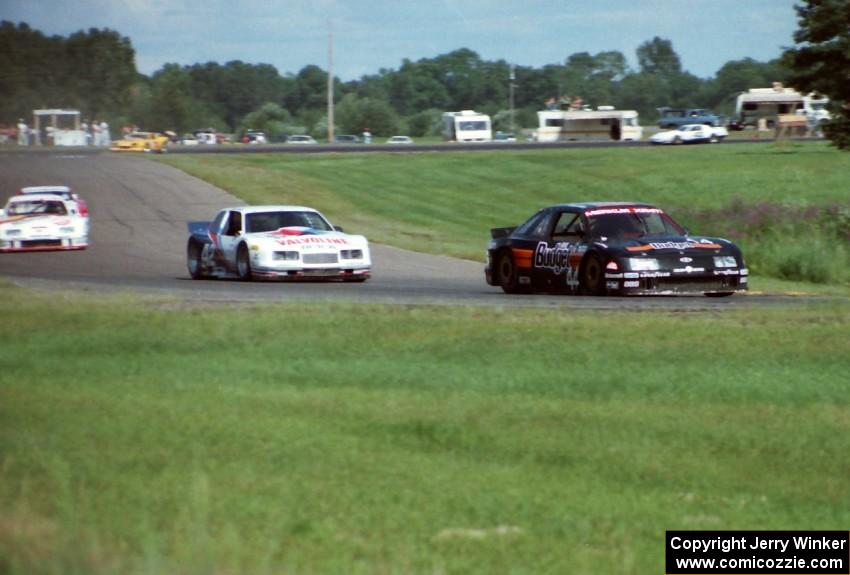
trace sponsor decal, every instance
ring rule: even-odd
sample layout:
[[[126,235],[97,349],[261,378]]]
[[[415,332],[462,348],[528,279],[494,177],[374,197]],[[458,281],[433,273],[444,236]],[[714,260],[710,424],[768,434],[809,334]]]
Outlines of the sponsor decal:
[[[624,288],[636,288],[640,286],[640,282],[638,281],[625,281],[623,285]]]
[[[609,281],[606,283],[606,287],[613,290],[617,289],[619,286],[618,282],[614,281]]]
[[[294,237],[277,239],[277,243],[284,246],[304,246],[321,245],[325,246],[330,245],[348,245],[349,243],[348,239],[340,237],[330,238],[326,238],[314,236],[303,236],[299,237]]]
[[[704,272],[706,268],[696,268],[689,266],[684,267],[686,268],[677,268],[673,269],[674,274],[675,273],[687,273]]]
[[[680,262],[685,263],[689,263],[693,262],[693,259],[689,257],[683,257],[679,259]]]
[[[647,244],[636,246],[632,246],[625,248],[631,252],[638,252],[669,249],[675,250],[698,249],[719,249],[723,246],[704,239],[698,241],[692,240],[680,242],[652,242]]]
[[[266,234],[267,236],[278,237],[277,243],[284,246],[341,245],[349,245],[348,238],[341,236],[336,236],[328,237],[329,232],[303,227],[286,227]]]
[[[578,270],[583,256],[587,249],[587,245],[579,245],[566,242],[559,242],[553,247],[549,247],[546,242],[539,242],[534,251],[534,259],[533,264],[535,268],[550,269],[556,275],[565,274],[566,284],[574,288],[579,286]]]
[[[584,216],[591,217],[601,215],[628,214],[638,214],[642,213],[659,214],[665,213],[661,209],[648,207],[620,207],[618,208],[602,208],[586,211]]]

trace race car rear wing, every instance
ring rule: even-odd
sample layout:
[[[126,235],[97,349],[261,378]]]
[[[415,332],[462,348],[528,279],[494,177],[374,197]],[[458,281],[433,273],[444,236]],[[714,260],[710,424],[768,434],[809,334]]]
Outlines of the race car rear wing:
[[[501,228],[494,228],[490,230],[492,240],[493,239],[498,239],[502,238],[507,237],[514,231],[515,227],[505,227]]]
[[[201,241],[206,242],[211,241],[209,234],[209,227],[212,222],[208,221],[191,221],[187,223],[188,230],[191,236]]]

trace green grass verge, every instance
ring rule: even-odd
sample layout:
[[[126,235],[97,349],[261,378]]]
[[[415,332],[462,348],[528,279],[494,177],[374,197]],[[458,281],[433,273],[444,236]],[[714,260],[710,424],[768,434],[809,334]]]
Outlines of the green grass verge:
[[[845,504],[850,485],[850,405],[846,391],[850,319],[846,303],[699,313],[600,312],[565,310],[292,305],[217,307],[149,299],[39,295],[0,285],[0,370],[0,572],[13,574],[258,573],[662,573],[664,529],[847,529],[850,511]]]
[[[659,204],[697,234],[726,236],[740,244],[755,275],[842,285],[850,285],[850,209],[847,190],[850,156],[820,142],[798,143],[782,142],[752,146],[724,145],[671,148],[625,148],[501,151],[497,152],[285,155],[174,155],[161,159],[222,188],[250,203],[297,203],[316,207],[346,229],[366,234],[370,240],[415,250],[482,260],[491,228],[519,224],[542,206],[571,201],[631,200]]]

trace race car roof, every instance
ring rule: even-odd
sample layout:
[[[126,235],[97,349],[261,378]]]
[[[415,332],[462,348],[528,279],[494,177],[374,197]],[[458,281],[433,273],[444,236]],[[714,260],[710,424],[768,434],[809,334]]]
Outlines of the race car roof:
[[[655,208],[653,205],[640,202],[632,202],[623,201],[619,202],[589,202],[557,204],[549,207],[551,208],[575,208],[583,210],[603,208],[624,207],[644,207]]]
[[[66,199],[56,194],[50,193],[28,193],[10,197],[8,203],[17,202],[49,201],[57,201],[66,202]]]
[[[55,193],[66,194],[72,192],[69,186],[60,186],[34,186],[24,187],[20,189],[21,194],[34,194]]]
[[[318,213],[317,209],[302,206],[284,205],[263,205],[259,206],[243,206],[224,208],[229,211],[238,211],[244,213],[253,213],[274,211],[281,212],[301,212],[306,211]]]

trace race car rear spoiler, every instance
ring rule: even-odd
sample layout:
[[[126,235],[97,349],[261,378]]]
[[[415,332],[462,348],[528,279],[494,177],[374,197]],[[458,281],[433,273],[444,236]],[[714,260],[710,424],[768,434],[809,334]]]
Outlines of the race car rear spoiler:
[[[505,227],[501,228],[494,228],[490,230],[492,240],[493,239],[498,239],[502,238],[507,237],[514,231],[515,227]]]
[[[209,227],[211,223],[210,221],[189,221],[187,225],[190,235],[202,241],[210,241],[209,232]]]

